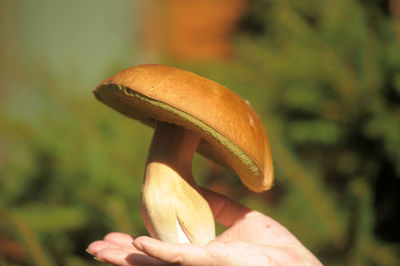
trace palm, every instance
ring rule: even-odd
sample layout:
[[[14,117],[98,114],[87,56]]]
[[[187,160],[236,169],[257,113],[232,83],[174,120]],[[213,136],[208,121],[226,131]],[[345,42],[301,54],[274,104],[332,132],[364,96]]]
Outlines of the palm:
[[[164,265],[168,263],[176,263],[184,265],[246,265],[285,264],[294,265],[299,264],[320,265],[319,261],[287,230],[276,221],[260,213],[246,208],[221,195],[205,190],[204,195],[209,202],[216,220],[228,229],[207,245],[203,247],[189,244],[176,244],[166,243],[147,237],[136,238],[122,233],[110,233],[103,240],[94,242],[89,246],[88,251],[98,260],[118,265]]]

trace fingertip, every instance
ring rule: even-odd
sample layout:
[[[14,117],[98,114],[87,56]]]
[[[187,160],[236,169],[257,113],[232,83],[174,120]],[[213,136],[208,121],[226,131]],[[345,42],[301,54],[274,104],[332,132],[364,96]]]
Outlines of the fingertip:
[[[140,242],[139,242],[136,240],[135,239],[132,243],[133,246],[137,249],[141,251],[143,251],[143,247]]]
[[[158,256],[166,250],[170,250],[171,252],[175,246],[175,244],[170,243],[161,241],[147,236],[143,236],[136,238],[132,243],[134,247],[140,251],[145,253],[152,257],[161,258]]]
[[[97,240],[99,241],[95,241],[90,244],[89,245],[86,250],[86,252],[94,256],[95,256],[97,252],[98,252],[105,247],[105,242],[101,240]]]
[[[94,259],[98,261],[106,263],[107,261],[107,255],[108,255],[107,253],[109,249],[107,248],[105,249],[103,249],[99,251],[94,255]]]
[[[105,240],[108,239],[113,238],[116,234],[117,236],[118,232],[109,232],[111,233],[107,233],[104,237],[103,239]]]
[[[108,240],[113,241],[117,239],[118,240],[124,240],[128,239],[133,240],[134,238],[134,237],[128,234],[119,232],[112,232],[105,235],[104,240]]]
[[[94,252],[90,251],[88,247],[85,251],[89,254],[93,256],[95,256]]]
[[[146,248],[147,247],[152,247],[157,244],[161,242],[161,241],[158,240],[150,237],[145,236],[141,236],[137,238],[135,238],[132,242],[132,244],[138,249],[142,250]]]
[[[96,260],[106,263],[110,263],[118,265],[128,265],[127,261],[126,260],[130,253],[126,251],[120,249],[114,248],[105,248],[98,252],[94,258]]]

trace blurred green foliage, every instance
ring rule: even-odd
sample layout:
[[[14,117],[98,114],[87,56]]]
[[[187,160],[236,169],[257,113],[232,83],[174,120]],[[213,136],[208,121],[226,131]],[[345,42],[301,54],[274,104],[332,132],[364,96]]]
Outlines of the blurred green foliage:
[[[259,113],[269,134],[276,171],[276,184],[271,191],[259,194],[248,192],[234,174],[221,169],[200,157],[196,157],[194,170],[200,184],[219,189],[242,203],[266,213],[286,226],[327,265],[396,265],[400,258],[400,231],[398,227],[400,175],[400,51],[399,20],[389,14],[386,1],[327,0],[321,1],[255,0],[250,3],[235,40],[236,57],[228,62],[188,63],[169,59],[162,62],[190,70],[220,82],[246,98]],[[84,251],[88,243],[111,231],[121,231],[137,235],[146,234],[139,213],[139,193],[151,130],[117,113],[97,102],[91,94],[91,88],[83,88],[73,68],[61,75],[48,67],[48,62],[36,59],[27,63],[5,54],[1,46],[4,63],[0,81],[0,242],[11,241],[18,244],[14,248],[0,254],[0,265],[86,265],[95,263]],[[110,63],[111,67],[98,81],[126,66],[126,59]]]

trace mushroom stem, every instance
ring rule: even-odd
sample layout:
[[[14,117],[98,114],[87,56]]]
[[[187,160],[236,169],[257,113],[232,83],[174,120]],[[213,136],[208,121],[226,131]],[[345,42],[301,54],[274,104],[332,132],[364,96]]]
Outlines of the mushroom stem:
[[[141,197],[141,212],[144,223],[151,236],[167,242],[182,243],[192,243],[204,245],[211,241],[215,236],[215,225],[212,213],[207,201],[203,198],[192,174],[192,162],[193,156],[201,139],[201,137],[196,133],[179,126],[158,121],[151,145],[147,161],[144,180]]]

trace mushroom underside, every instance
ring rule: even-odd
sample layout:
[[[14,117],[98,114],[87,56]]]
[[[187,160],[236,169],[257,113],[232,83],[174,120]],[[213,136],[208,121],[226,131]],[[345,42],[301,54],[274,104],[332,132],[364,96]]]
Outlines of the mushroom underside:
[[[114,109],[127,116],[140,121],[145,124],[154,128],[157,121],[162,121],[178,125],[193,131],[199,133],[202,138],[198,147],[199,152],[214,161],[227,168],[231,169],[238,174],[244,184],[251,190],[256,192],[260,192],[269,188],[271,184],[265,183],[264,176],[264,169],[258,165],[254,159],[250,156],[240,147],[231,141],[222,134],[210,126],[189,114],[170,105],[148,97],[130,88],[114,84],[106,84],[98,87],[95,92],[95,96],[101,101]]]

